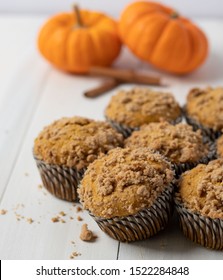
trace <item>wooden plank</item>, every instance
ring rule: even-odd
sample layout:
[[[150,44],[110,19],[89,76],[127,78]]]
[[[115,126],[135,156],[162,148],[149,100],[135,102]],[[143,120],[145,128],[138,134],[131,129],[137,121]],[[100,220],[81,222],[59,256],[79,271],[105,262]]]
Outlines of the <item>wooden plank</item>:
[[[62,201],[55,198],[49,194],[45,195],[37,187],[40,183],[40,179],[32,155],[33,141],[42,127],[54,120],[64,116],[80,115],[99,119],[103,119],[103,109],[108,100],[109,96],[104,96],[97,100],[90,100],[83,97],[82,92],[88,88],[97,84],[97,80],[86,78],[78,78],[53,70],[46,81],[38,107],[22,145],[20,153],[10,180],[3,198],[0,205],[0,209],[7,209],[8,213],[4,216],[0,216],[1,227],[0,238],[0,257],[10,259],[67,259],[73,250],[74,251],[82,254],[77,259],[116,259],[117,255],[118,242],[111,239],[101,232],[98,227],[92,219],[87,213],[80,214],[85,221],[79,222],[76,220],[77,216],[75,208],[73,210],[71,204]],[[79,236],[81,227],[84,222],[88,223],[90,228],[99,236],[95,243],[86,243],[80,240]],[[18,204],[23,204],[26,206],[16,211],[26,217],[30,217],[35,221],[32,225],[23,220],[17,221],[13,208]],[[71,216],[74,216],[74,220],[70,220],[68,216],[64,217],[67,223],[52,223],[51,218],[61,211],[63,211]],[[71,244],[72,239],[75,243],[75,246]]]
[[[36,39],[38,30],[45,17],[17,16],[2,15],[0,19],[0,25],[1,41],[0,50],[1,54],[0,75],[1,79],[0,88],[0,166],[1,170],[0,177],[0,199],[3,193],[20,147],[22,139],[37,104],[38,100],[43,84],[44,79],[46,79],[49,66],[40,57],[36,50]]]
[[[1,198],[13,167],[27,128],[29,125],[41,94],[46,79],[49,71],[49,67],[38,60],[35,54],[31,52],[27,56],[20,68],[18,70],[17,75],[11,82],[11,86],[8,91],[7,96],[2,103],[0,107],[0,169],[1,171],[0,176],[0,198]]]
[[[13,80],[16,76],[24,60],[26,60],[27,54],[32,51],[36,52],[36,41],[38,32],[40,27],[46,18],[46,16],[38,16],[22,15],[7,15],[1,14],[0,21],[0,30],[1,38],[0,51],[1,55],[0,74],[0,104],[3,102],[4,98],[7,98]]]

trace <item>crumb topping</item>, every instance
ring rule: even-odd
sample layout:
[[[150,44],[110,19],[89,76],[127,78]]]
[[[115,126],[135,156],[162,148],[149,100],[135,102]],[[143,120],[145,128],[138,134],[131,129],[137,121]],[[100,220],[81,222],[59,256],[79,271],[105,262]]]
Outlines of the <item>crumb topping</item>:
[[[168,158],[171,162],[176,163],[195,162],[208,155],[208,144],[203,144],[201,130],[194,132],[192,127],[186,124],[181,123],[176,125],[172,125],[167,122],[162,122],[160,123],[153,123],[144,126],[138,131],[133,132],[131,136],[125,140],[125,146],[133,148],[136,147],[147,147],[159,151],[163,155]]]
[[[107,155],[103,156],[90,165],[81,183],[79,190],[80,199],[83,202],[84,208],[89,210],[96,216],[107,218],[118,216],[126,216],[137,213],[140,210],[146,207],[150,207],[154,201],[161,193],[173,181],[174,173],[171,168],[171,164],[164,159],[161,155],[152,151],[147,148],[139,148],[135,149],[125,148],[126,149],[117,148],[110,151]]]
[[[190,91],[188,95],[187,100],[186,110],[188,115],[200,123],[206,126],[215,130],[219,130],[223,129],[223,88],[220,87],[216,88],[207,87],[209,88],[203,89],[195,88]]]
[[[222,136],[218,138],[217,143],[217,153],[218,157],[219,157],[223,158],[223,134]]]
[[[223,219],[223,159],[218,159],[208,163],[208,165],[199,165],[193,169],[185,173],[182,177],[180,181],[180,192],[182,199],[186,206],[194,211],[198,212],[205,216],[213,218],[218,218]]]
[[[110,125],[105,122],[99,121],[94,121],[89,119],[78,117],[71,118],[63,118],[44,128],[43,130],[35,140],[34,151],[35,156],[41,160],[43,160],[47,163],[52,164],[64,165],[70,167],[74,167],[79,170],[87,167],[89,163],[93,162],[101,153],[106,153],[110,150],[118,146],[122,146],[123,140],[123,136],[114,130]]]
[[[171,121],[175,120],[181,116],[181,110],[178,104],[174,98],[172,94],[168,93],[156,92],[146,88],[136,88],[126,91],[122,90],[112,97],[110,102],[107,107],[105,111],[105,115],[110,119],[121,123],[126,125],[130,127],[138,127],[144,124],[152,122],[158,122],[162,120]]]

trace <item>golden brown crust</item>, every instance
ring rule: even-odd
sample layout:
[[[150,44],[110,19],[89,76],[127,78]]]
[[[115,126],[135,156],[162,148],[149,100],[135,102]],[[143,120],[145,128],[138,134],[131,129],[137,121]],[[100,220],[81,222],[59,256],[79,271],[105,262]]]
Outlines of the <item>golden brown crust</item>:
[[[223,134],[222,136],[218,138],[217,143],[217,156],[223,158]]]
[[[199,213],[202,215],[207,216],[211,218],[218,218],[223,219],[223,159],[219,159],[210,162],[206,165],[201,164],[191,170],[184,173],[181,178],[179,184],[179,191],[183,202],[186,207],[191,210]]]
[[[166,122],[162,122],[160,123],[153,123],[144,126],[138,131],[133,132],[131,136],[125,140],[125,146],[133,148],[136,147],[147,147],[154,150],[158,151],[163,155],[169,159],[173,163],[177,163],[196,162],[208,155],[208,146],[203,143],[202,138],[201,131],[194,132],[191,126],[186,124],[182,124],[172,125]]]
[[[189,117],[190,117],[202,125],[215,130],[216,131],[223,130],[223,88],[220,87],[216,88],[212,88],[210,87],[205,89],[201,89],[195,88],[190,91],[187,98],[186,111]]]
[[[50,164],[54,164],[77,168],[79,170],[88,166],[88,164],[95,160],[101,153],[106,153],[110,150],[118,146],[122,146],[123,142],[123,136],[117,132],[107,123],[100,121],[94,121],[86,118],[78,117],[74,117],[70,118],[63,118],[44,128],[43,130],[35,140],[34,147],[34,153],[37,158]]]
[[[105,156],[98,159],[89,166],[81,183],[79,191],[80,198],[83,203],[85,209],[89,210],[96,216],[105,218],[120,217],[131,215],[146,207],[150,207],[154,201],[173,180],[174,176],[170,163],[163,159],[161,155],[146,148],[131,149],[127,148],[125,149],[117,148],[112,150]]]
[[[132,128],[139,127],[144,124],[147,124],[153,122],[158,122],[162,120],[168,121],[168,122],[176,120],[177,118],[181,116],[181,111],[180,107],[171,94],[169,93],[156,92],[149,89],[141,88],[136,88],[131,90],[125,91],[124,90],[120,91],[115,95],[112,98],[105,111],[105,116],[109,119],[127,126]]]

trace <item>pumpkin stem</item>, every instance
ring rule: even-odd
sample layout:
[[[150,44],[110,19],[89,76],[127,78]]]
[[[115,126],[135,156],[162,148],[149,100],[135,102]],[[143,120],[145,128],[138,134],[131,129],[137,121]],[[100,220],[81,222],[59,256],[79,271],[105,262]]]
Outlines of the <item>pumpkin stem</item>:
[[[170,15],[171,18],[174,19],[179,17],[179,14],[175,11],[173,11]]]
[[[74,4],[73,9],[74,9],[74,13],[77,21],[77,24],[75,24],[79,27],[83,27],[83,23],[81,17],[80,11],[78,5],[76,4]]]

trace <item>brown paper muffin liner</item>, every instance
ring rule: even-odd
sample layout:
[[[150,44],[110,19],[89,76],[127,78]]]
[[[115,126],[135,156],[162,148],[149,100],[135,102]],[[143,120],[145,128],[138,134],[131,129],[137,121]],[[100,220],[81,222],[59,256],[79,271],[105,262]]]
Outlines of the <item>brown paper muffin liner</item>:
[[[111,237],[119,241],[124,242],[130,242],[134,241],[143,240],[149,238],[165,228],[169,222],[173,212],[173,190],[174,188],[172,184],[171,186],[165,189],[162,194],[158,197],[150,208],[146,208],[138,212],[137,214],[124,217],[116,217],[107,219],[94,216],[92,213],[89,213],[94,219],[97,223],[102,231],[103,231]]]
[[[43,161],[38,159],[34,156],[35,161],[41,177],[43,185],[49,192],[58,198],[69,201],[79,201],[79,200],[77,192],[78,185],[83,176],[85,169],[83,169],[79,171],[77,169],[68,167],[50,164],[48,164]]]
[[[201,130],[204,138],[204,140],[208,140],[215,141],[222,133],[221,131],[217,131],[202,125],[192,118],[187,114],[185,106],[184,107],[183,112],[184,110],[184,116],[186,120],[187,123],[191,125],[194,129],[195,130],[201,129],[199,130]]]
[[[110,123],[112,127],[116,129],[118,132],[122,133],[125,138],[127,138],[131,135],[133,131],[136,131],[140,129],[140,127],[134,127],[134,128],[126,126],[127,125],[121,124],[110,119],[106,116],[105,115],[106,120]],[[179,117],[175,120],[171,121],[170,123],[175,125],[176,124],[180,123],[182,120],[182,116]]]
[[[175,170],[175,174],[176,178],[179,178],[182,173],[195,167],[199,164],[207,164],[208,162],[217,158],[216,149],[216,143],[214,142],[210,142],[210,140],[206,143],[209,143],[209,150],[208,154],[199,160],[195,162],[179,163],[172,163],[173,169]]]
[[[191,211],[185,207],[184,207],[182,202],[178,193],[177,193],[174,200],[176,209],[178,214],[178,218],[181,230],[182,230],[185,236],[194,242],[199,244],[205,247],[218,250],[223,250],[223,219],[212,219]]]

